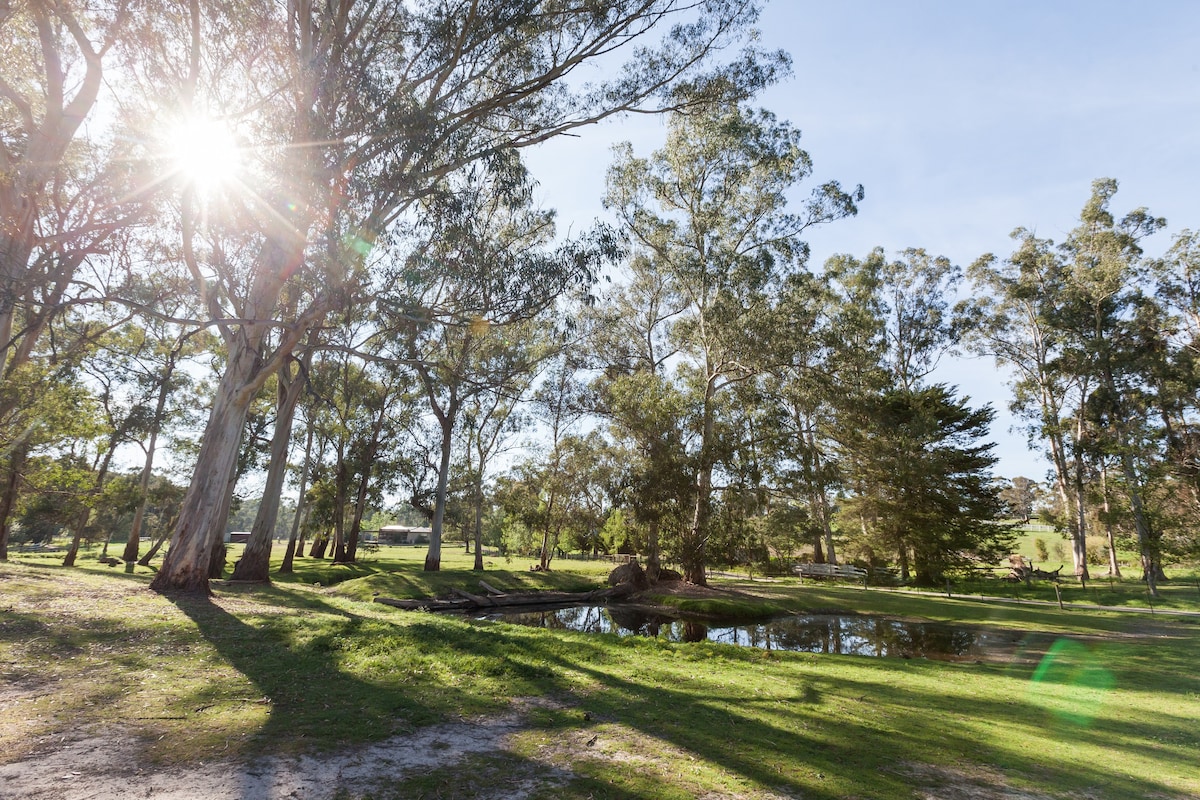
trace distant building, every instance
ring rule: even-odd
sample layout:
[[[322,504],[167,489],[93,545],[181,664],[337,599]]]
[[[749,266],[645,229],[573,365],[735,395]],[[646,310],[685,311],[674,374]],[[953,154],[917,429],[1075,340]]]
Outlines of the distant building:
[[[248,531],[239,531],[237,532],[227,532],[224,539],[225,543],[236,543],[245,544],[249,539],[252,533]]]
[[[378,535],[380,544],[427,544],[430,540],[433,530],[429,527],[418,527],[395,525],[381,527]]]

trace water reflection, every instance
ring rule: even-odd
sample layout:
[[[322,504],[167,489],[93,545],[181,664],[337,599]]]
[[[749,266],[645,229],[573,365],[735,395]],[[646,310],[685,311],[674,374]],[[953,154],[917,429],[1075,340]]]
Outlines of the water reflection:
[[[564,608],[484,614],[479,617],[542,628],[646,636],[684,642],[711,641],[772,650],[879,657],[922,658],[949,660],[989,657],[1011,653],[1021,647],[1022,635],[1016,632],[988,630],[878,616],[842,615],[825,614],[782,617],[765,622],[710,625],[695,619],[681,619],[632,607],[575,606]]]

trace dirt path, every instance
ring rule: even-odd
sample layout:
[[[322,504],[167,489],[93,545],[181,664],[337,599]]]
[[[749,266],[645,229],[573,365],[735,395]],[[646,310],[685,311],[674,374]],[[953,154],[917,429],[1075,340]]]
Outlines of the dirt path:
[[[136,741],[108,730],[40,743],[35,755],[25,760],[0,766],[0,797],[4,800],[107,800],[111,798],[157,800],[321,800],[358,797],[421,773],[451,766],[474,754],[506,754],[511,737],[525,729],[523,710],[518,709],[496,717],[443,724],[348,751],[311,756],[269,756],[250,764],[228,761],[217,761],[161,770],[140,767]],[[569,775],[543,765],[535,774],[507,774],[486,793],[474,795],[489,800],[516,800],[569,779]]]

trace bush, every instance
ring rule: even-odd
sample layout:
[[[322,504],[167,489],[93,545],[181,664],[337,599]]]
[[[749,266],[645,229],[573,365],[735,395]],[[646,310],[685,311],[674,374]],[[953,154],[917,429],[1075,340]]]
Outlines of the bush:
[[[1045,540],[1041,538],[1036,538],[1034,541],[1034,547],[1037,558],[1040,562],[1044,562],[1048,560],[1049,556]]]

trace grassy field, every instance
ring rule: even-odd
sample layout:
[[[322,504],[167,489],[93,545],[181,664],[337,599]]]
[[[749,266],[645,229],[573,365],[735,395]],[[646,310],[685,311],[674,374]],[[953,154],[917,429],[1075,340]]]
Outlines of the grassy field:
[[[15,762],[80,728],[134,735],[149,767],[285,752],[320,752],[407,734],[441,721],[501,714],[519,700],[537,699],[512,747],[409,775],[370,795],[345,795],[344,800],[484,796],[501,775],[556,773],[559,782],[528,790],[536,798],[802,797],[807,798],[1200,798],[1200,681],[1200,618],[1105,612],[871,591],[839,585],[729,580],[728,584],[790,610],[831,608],[983,624],[1028,632],[1029,648],[1004,663],[961,663],[785,653],[536,629],[391,609],[368,602],[373,595],[420,596],[478,585],[465,556],[448,554],[438,575],[422,573],[419,548],[387,548],[361,565],[338,566],[302,559],[296,574],[267,588],[216,583],[212,601],[163,597],[148,591],[149,571],[103,567],[84,557],[85,568],[62,569],[53,558],[16,556],[0,568],[0,762]],[[484,577],[501,588],[590,588],[600,582],[609,564],[559,561],[552,573],[529,572],[527,564],[496,559]],[[1200,593],[1180,594],[1175,607],[1200,609]]]

